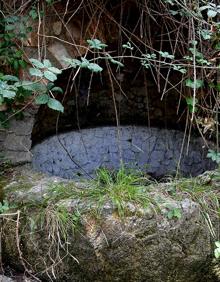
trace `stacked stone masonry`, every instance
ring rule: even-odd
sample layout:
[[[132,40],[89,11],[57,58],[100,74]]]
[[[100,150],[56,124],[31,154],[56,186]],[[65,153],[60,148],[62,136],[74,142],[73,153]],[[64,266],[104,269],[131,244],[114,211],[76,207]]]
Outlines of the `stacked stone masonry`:
[[[118,169],[122,161],[125,166],[131,168],[140,169],[155,177],[160,177],[166,175],[175,175],[179,165],[179,173],[184,176],[193,176],[198,175],[206,170],[215,169],[215,164],[206,157],[208,151],[204,147],[204,143],[202,138],[195,138],[191,137],[189,148],[185,145],[183,147],[184,134],[180,131],[155,128],[151,128],[140,126],[123,126],[119,128],[115,127],[101,127],[86,129],[79,131],[73,131],[55,136],[49,138],[34,147],[32,151],[33,155],[33,166],[36,170],[44,172],[50,175],[55,175],[69,179],[81,176],[86,176],[85,171],[90,175],[94,175],[95,170],[101,167],[105,167],[111,169]]]

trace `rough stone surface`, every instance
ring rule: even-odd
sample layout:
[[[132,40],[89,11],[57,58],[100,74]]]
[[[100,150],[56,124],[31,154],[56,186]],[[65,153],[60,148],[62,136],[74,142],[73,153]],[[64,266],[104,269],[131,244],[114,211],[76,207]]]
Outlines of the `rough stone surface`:
[[[155,177],[159,177],[176,173],[180,157],[181,158],[179,171],[182,176],[195,176],[207,170],[214,169],[216,165],[206,157],[207,153],[207,149],[203,148],[204,144],[202,138],[191,138],[188,153],[185,145],[181,153],[181,149],[184,136],[182,132],[173,130],[132,126],[123,126],[119,128],[113,127],[102,127],[86,129],[80,131],[73,131],[55,136],[49,138],[34,147],[32,151],[33,155],[33,167],[37,170],[48,174],[70,179],[81,175],[86,176],[85,171],[90,175],[94,175],[94,170],[103,167],[119,169],[121,160],[127,167],[141,169]]]
[[[32,156],[30,151],[32,142],[31,139],[31,135],[37,109],[27,109],[23,114],[24,116],[22,120],[17,120],[14,118],[10,119],[9,123],[9,129],[6,129],[2,132],[0,132],[0,150],[2,155],[0,159],[0,164],[2,160],[3,161],[8,161],[14,165],[26,163],[31,161]]]
[[[0,282],[16,282],[16,281],[4,275],[0,275]]]
[[[31,229],[31,217],[39,213],[35,206],[33,213],[29,211],[27,216],[22,215],[19,230],[22,256],[28,267],[32,269],[32,274],[36,273],[45,281],[52,281],[91,282],[128,282],[209,282],[218,281],[208,276],[209,270],[210,257],[213,252],[211,245],[211,236],[202,215],[198,204],[187,198],[178,201],[173,199],[166,193],[162,193],[162,186],[153,186],[149,191],[149,196],[153,199],[160,198],[161,212],[157,212],[152,208],[141,208],[132,203],[128,207],[127,215],[123,218],[118,217],[113,206],[106,203],[98,220],[86,213],[81,215],[80,219],[81,225],[77,232],[72,233],[70,227],[68,241],[68,248],[69,256],[62,252],[62,237],[55,247],[56,253],[58,249],[63,259],[56,261],[52,260],[54,238],[51,233],[53,229],[53,213],[43,232],[42,226],[39,231]],[[48,183],[63,181],[56,178],[37,175],[29,171],[27,176],[19,172],[19,176],[13,177],[11,183],[4,188],[10,202],[13,198],[20,199],[22,192],[17,188],[12,192],[11,188],[18,183],[23,190],[22,182],[25,178],[25,184],[29,183],[29,190],[23,191],[23,200],[33,204],[33,199],[28,199],[28,195],[41,191],[42,199],[48,192]],[[3,259],[7,257],[7,262],[14,267],[20,267],[21,263],[16,245],[16,217],[15,220],[4,220],[2,232],[3,236]],[[167,219],[167,205],[181,209],[182,217],[178,219]],[[71,213],[79,209],[79,199],[62,200],[62,206],[66,206]],[[68,184],[75,182],[67,181]]]

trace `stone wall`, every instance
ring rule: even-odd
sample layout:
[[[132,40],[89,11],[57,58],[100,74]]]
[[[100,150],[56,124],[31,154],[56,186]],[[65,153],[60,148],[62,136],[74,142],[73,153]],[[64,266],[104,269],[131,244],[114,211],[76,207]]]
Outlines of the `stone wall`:
[[[34,123],[35,119],[35,115],[37,110],[29,108],[24,113],[23,118],[18,120],[14,117],[9,120],[9,129],[3,129],[0,132],[0,147],[1,157],[0,162],[9,162],[14,165],[26,163],[31,162],[32,158],[31,149],[32,143],[31,136]]]
[[[207,170],[214,169],[216,165],[206,158],[207,150],[203,148],[204,143],[202,138],[191,138],[188,154],[185,145],[182,154],[181,150],[184,134],[179,131],[154,128],[131,126],[118,127],[102,127],[86,129],[79,131],[73,131],[55,136],[49,138],[34,147],[32,151],[33,155],[33,165],[36,170],[47,173],[51,175],[55,175],[70,179],[83,175],[83,176],[94,175],[94,171],[101,167],[106,167],[112,169],[118,169],[122,161],[129,168],[141,169],[155,177],[159,177],[176,173],[179,161],[181,159],[179,171],[181,175],[188,176],[195,176]]]

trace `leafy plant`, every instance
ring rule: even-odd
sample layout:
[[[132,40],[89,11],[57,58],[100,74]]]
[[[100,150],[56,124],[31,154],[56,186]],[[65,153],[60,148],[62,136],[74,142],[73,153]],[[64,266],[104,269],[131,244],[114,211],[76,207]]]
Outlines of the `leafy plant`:
[[[3,200],[3,202],[0,202],[0,214],[3,214],[11,209],[15,207],[15,205],[10,205],[8,201],[7,200]]]
[[[202,80],[196,79],[195,81],[191,79],[187,79],[185,82],[186,86],[193,89],[196,88],[194,89],[198,89],[202,87],[203,87],[204,83],[204,81]]]
[[[66,61],[69,65],[70,66],[74,68],[86,68],[93,72],[101,72],[103,69],[98,64],[91,62],[85,58],[81,58],[81,60],[75,59],[65,58],[65,63]]]
[[[168,210],[167,215],[168,219],[175,219],[173,218],[180,219],[182,216],[182,212],[180,208],[174,207],[169,207],[169,212]]]
[[[198,102],[198,101],[197,97],[195,100],[191,97],[186,97],[185,100],[186,98],[186,102],[190,113],[192,113],[194,108],[194,112],[198,112],[196,111],[199,109],[195,106]]]
[[[108,46],[109,45],[107,45],[103,43],[98,39],[90,39],[88,40],[87,41],[88,45],[89,44],[90,49],[102,50],[103,49]]]
[[[209,158],[213,161],[217,163],[218,164],[220,164],[220,153],[213,150],[209,149],[207,156]]]
[[[199,8],[199,11],[207,10],[207,15],[209,18],[213,18],[217,16],[217,14],[220,14],[220,5],[217,5],[213,3],[208,3],[208,5],[202,6]]]

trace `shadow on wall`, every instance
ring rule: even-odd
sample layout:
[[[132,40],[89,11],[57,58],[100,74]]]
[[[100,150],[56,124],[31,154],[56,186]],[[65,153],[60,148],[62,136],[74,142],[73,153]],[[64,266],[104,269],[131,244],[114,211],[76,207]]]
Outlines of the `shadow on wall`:
[[[114,127],[100,127],[85,129],[78,131],[73,131],[55,136],[49,138],[33,147],[32,151],[33,155],[33,159],[32,163],[35,170],[46,173],[50,175],[54,175],[69,179],[83,177],[93,176],[98,168],[103,167],[111,169],[119,169],[122,160],[126,167],[130,168],[139,169],[157,178],[167,175],[175,175],[178,167],[180,175],[185,176],[195,176],[207,170],[215,169],[216,165],[212,161],[206,158],[207,153],[207,149],[204,149],[204,142],[202,138],[191,138],[190,144],[188,149],[183,145],[184,135],[181,131],[145,127],[141,126],[121,126],[120,128]]]

